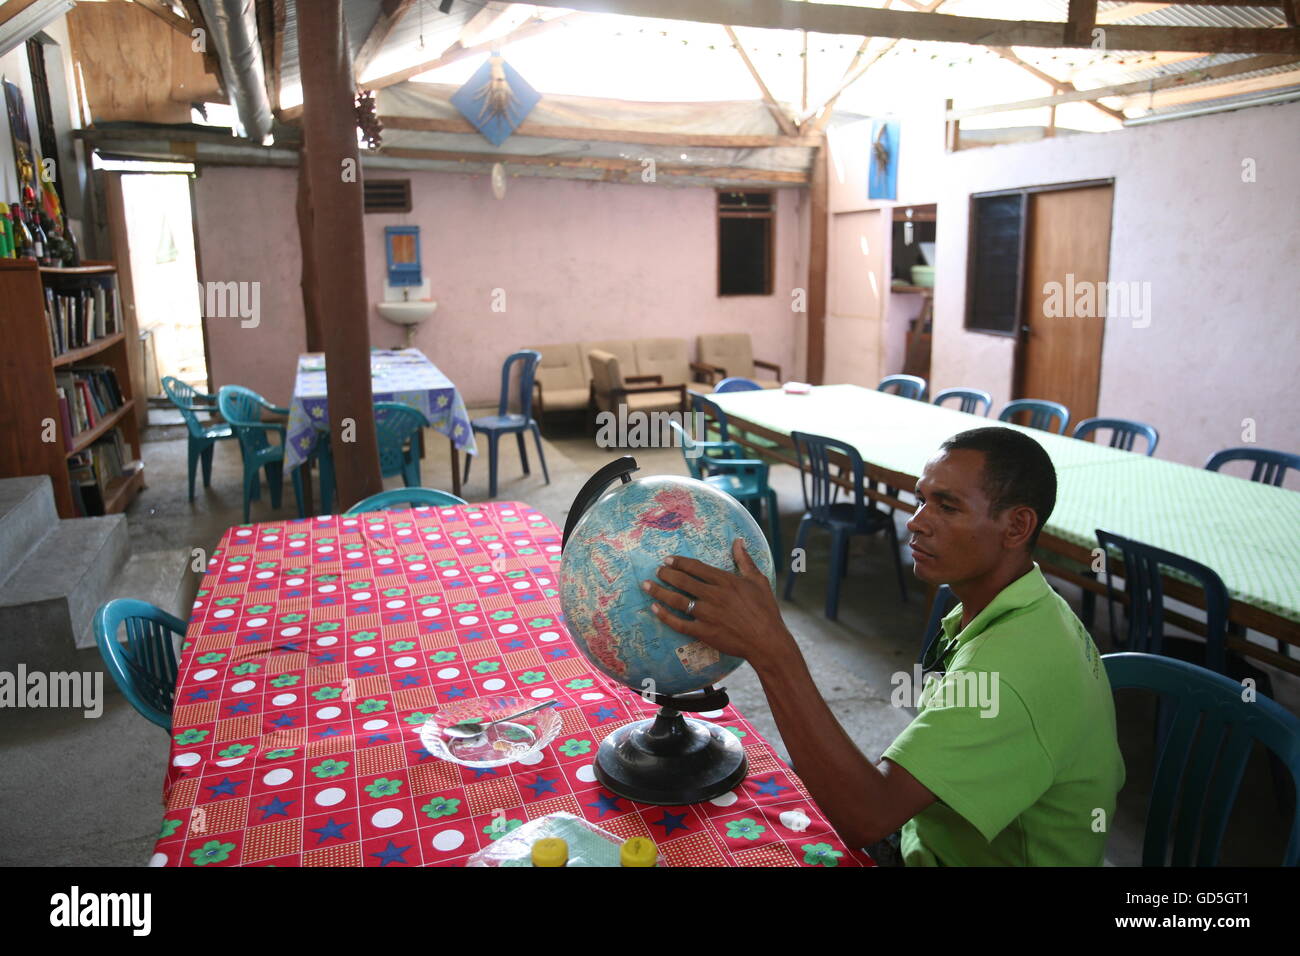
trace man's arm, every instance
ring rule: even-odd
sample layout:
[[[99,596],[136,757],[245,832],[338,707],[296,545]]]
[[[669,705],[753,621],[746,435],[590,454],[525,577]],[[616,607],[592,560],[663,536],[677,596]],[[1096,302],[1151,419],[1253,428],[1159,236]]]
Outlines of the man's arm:
[[[655,582],[646,582],[645,590],[656,599],[655,612],[670,628],[711,645],[721,652],[746,658],[757,671],[781,733],[803,781],[820,808],[848,843],[861,847],[878,841],[934,802],[935,796],[902,767],[885,759],[873,765],[846,734],[819,693],[792,636],[785,627],[769,583],[737,540],[732,547],[739,576],[689,558],[671,557],[659,571],[659,578],[696,599],[692,620],[664,610],[663,604],[684,613],[690,599]]]

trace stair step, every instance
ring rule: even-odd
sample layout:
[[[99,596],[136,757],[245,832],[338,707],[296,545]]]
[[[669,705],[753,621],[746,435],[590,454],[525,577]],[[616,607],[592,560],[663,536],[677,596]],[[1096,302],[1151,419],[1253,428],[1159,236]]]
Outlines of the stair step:
[[[29,667],[48,667],[74,657],[109,586],[129,557],[129,539],[125,515],[62,520],[37,545],[0,588],[0,670],[7,664],[25,661]]]
[[[118,574],[109,584],[101,599],[101,603],[117,599],[133,599],[147,602],[187,622],[190,615],[199,579],[190,566],[191,554],[187,549],[170,550],[133,554]],[[95,646],[93,628],[78,637],[78,648]]]
[[[49,475],[0,479],[0,589],[22,563],[25,558],[59,522]]]

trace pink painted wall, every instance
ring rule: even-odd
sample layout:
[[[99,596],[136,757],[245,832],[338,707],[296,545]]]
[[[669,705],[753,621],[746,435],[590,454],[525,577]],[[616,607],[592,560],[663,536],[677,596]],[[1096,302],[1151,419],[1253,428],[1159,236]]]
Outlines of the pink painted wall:
[[[296,214],[297,171],[293,168],[204,167],[197,182],[194,199],[202,282],[259,282],[260,316],[256,327],[243,328],[240,318],[205,317],[212,389],[227,384],[242,384],[283,406],[291,398],[296,356],[305,350],[305,330],[301,291],[301,259]]]
[[[1150,282],[1152,308],[1149,327],[1135,328],[1133,318],[1109,317],[1105,330],[1098,414],[1147,421],[1161,431],[1158,456],[1200,467],[1214,450],[1242,444],[1243,419],[1254,419],[1260,446],[1300,451],[1300,390],[1296,372],[1300,351],[1300,103],[1255,108],[1116,131],[963,151],[944,157],[933,184],[939,204],[932,390],[963,385],[990,390],[997,408],[1010,398],[1013,349],[1009,339],[964,331],[968,214],[970,193],[1030,185],[1114,178],[1114,193],[1109,280]],[[1242,182],[1245,159],[1255,160],[1256,182]]]
[[[414,342],[455,382],[469,404],[495,402],[502,362],[509,352],[526,345],[604,338],[679,336],[690,339],[701,333],[749,331],[756,356],[782,364],[787,378],[793,377],[799,315],[791,311],[791,289],[805,284],[806,224],[801,223],[798,190],[777,190],[774,295],[718,298],[716,272],[716,194],[712,189],[613,184],[523,177],[510,179],[504,201],[493,198],[487,176],[419,171],[381,171],[374,175],[412,178],[413,209],[410,214],[365,216],[364,250],[370,302],[382,300],[385,276],[384,225],[420,225],[424,273],[439,309],[417,332]],[[205,280],[261,281],[262,321],[258,329],[241,329],[238,320],[209,319],[209,346],[214,385],[240,381],[281,403],[289,398],[295,355],[305,347],[300,289],[300,260],[295,213],[295,169],[207,168],[198,182],[197,215]],[[403,333],[370,310],[370,341],[377,346],[397,345]],[[493,312],[493,289],[505,290],[506,312]]]
[[[385,275],[384,226],[396,224],[419,224],[425,275],[439,309],[416,333],[415,343],[456,382],[468,402],[494,401],[499,389],[501,363],[510,351],[525,346],[592,339],[667,336],[688,338],[694,356],[694,337],[700,333],[750,332],[756,356],[791,367],[795,324],[790,289],[805,282],[795,271],[799,245],[795,191],[777,190],[774,295],[720,298],[717,294],[716,194],[712,189],[613,184],[523,177],[509,179],[505,200],[494,199],[487,176],[411,171],[413,208],[410,214],[366,216],[367,275],[373,301],[381,298]],[[375,343],[396,342],[400,332],[372,312],[371,337]],[[493,289],[504,290],[506,312],[493,312]]]

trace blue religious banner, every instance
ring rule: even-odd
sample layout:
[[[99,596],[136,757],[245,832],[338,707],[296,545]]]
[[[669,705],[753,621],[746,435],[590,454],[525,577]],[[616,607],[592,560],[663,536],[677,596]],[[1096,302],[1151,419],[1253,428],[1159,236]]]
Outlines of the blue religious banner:
[[[517,128],[540,100],[540,95],[498,54],[494,53],[451,98],[451,102],[479,131],[493,146],[500,146]]]
[[[872,125],[868,187],[868,199],[896,200],[897,196],[898,153],[900,124],[896,121],[873,120]]]

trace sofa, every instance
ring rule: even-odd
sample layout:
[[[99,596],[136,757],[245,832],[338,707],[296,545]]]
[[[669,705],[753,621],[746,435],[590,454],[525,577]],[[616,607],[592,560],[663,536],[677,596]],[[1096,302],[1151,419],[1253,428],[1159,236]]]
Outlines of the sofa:
[[[780,365],[753,358],[752,344],[749,333],[732,333],[728,334],[702,335],[697,337],[697,352],[700,364],[709,368],[716,376],[715,384],[728,377],[743,377],[754,381],[765,388],[778,388],[783,384]],[[775,380],[757,378],[756,367],[774,372]]]

